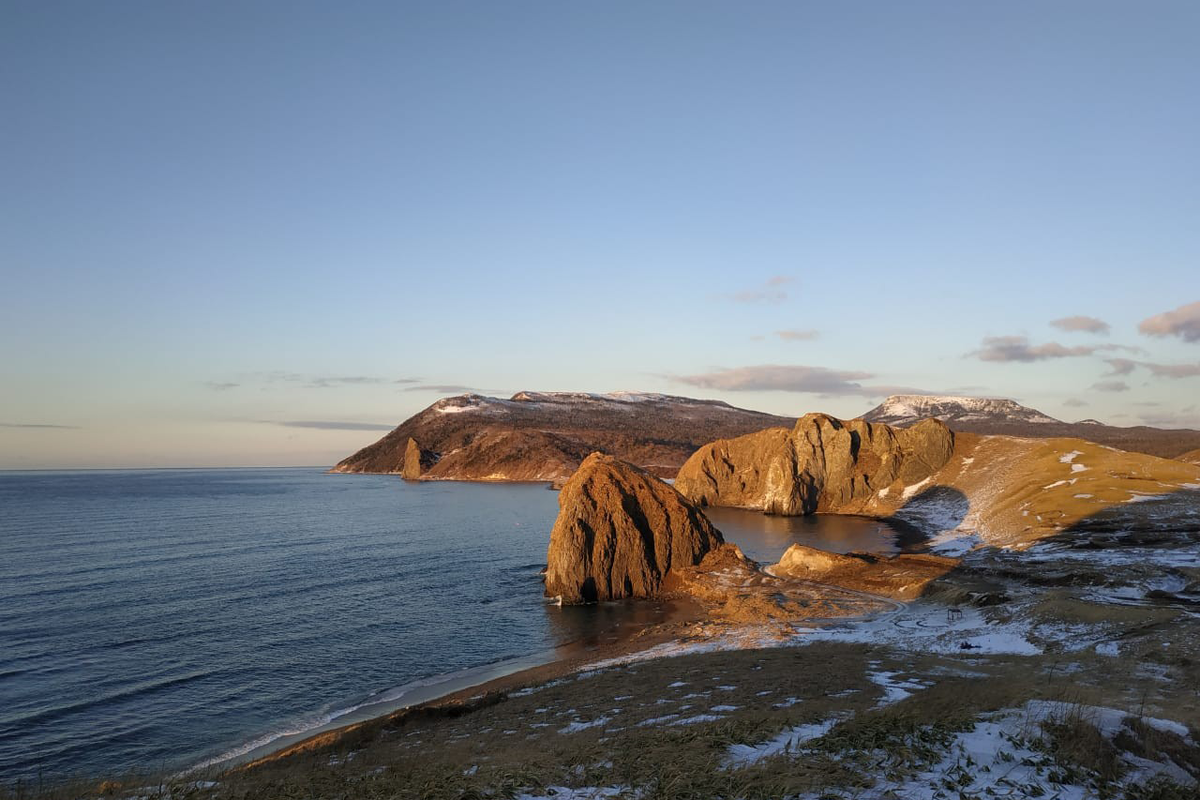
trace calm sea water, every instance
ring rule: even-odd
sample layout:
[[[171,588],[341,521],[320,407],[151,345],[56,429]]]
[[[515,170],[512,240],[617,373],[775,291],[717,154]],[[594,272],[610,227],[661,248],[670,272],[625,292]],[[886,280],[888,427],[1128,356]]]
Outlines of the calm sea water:
[[[309,731],[348,711],[382,701],[400,706],[422,679],[610,636],[615,627],[640,624],[662,611],[639,603],[563,609],[544,602],[540,575],[558,496],[541,485],[407,484],[391,476],[331,476],[316,468],[0,473],[0,783],[33,777],[181,768],[248,749],[282,734]],[[895,535],[880,523],[850,518],[787,520],[716,509],[713,521],[753,557],[773,561],[793,540],[834,549],[895,549]]]

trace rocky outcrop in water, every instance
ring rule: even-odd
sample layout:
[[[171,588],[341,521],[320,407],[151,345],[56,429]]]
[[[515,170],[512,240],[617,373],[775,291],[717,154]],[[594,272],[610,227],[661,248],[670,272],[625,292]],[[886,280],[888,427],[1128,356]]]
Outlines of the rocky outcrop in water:
[[[772,514],[797,515],[844,510],[853,501],[862,501],[898,480],[907,485],[918,484],[946,464],[954,447],[954,436],[944,424],[931,418],[904,430],[858,420],[843,421],[824,414],[810,414],[798,420],[793,430],[772,429],[732,439],[716,441],[700,449],[681,467],[674,486],[684,496],[701,505],[735,506],[756,509]]]
[[[709,551],[724,543],[722,536],[697,507],[666,483],[634,465],[600,453],[589,455],[562,489],[559,498],[560,511],[550,536],[545,583],[546,596],[557,596],[569,604],[629,598],[649,598],[659,596],[664,578],[672,568],[696,566]]]
[[[414,439],[410,437],[407,442],[401,474],[405,480],[418,480],[436,461],[435,455],[429,451],[422,449]]]

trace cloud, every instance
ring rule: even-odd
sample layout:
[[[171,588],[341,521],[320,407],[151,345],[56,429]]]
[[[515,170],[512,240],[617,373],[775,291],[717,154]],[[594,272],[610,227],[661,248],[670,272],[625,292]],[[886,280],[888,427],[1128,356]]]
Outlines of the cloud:
[[[264,371],[238,376],[243,379],[269,383],[288,383],[301,384],[302,388],[324,389],[351,386],[363,386],[399,383],[414,383],[419,379],[411,378],[394,379],[376,376],[352,375],[322,375],[314,376],[309,374],[281,371]],[[211,388],[220,384],[210,384]],[[231,384],[228,389],[237,384]]]
[[[396,426],[391,424],[329,421],[305,421],[265,421],[273,424],[286,427],[328,430],[365,431],[392,431]]]
[[[206,387],[214,391],[226,391],[240,386],[240,383],[230,382],[220,382],[210,381],[205,383]]]
[[[64,430],[75,430],[80,429],[80,426],[71,425],[51,424],[20,423],[0,422],[0,427],[6,428],[25,429],[41,429]]]
[[[735,302],[752,304],[757,303],[778,303],[788,299],[788,294],[784,287],[794,282],[794,277],[783,275],[777,275],[769,278],[762,286],[752,289],[725,296]]]
[[[967,354],[989,362],[1033,362],[1061,358],[1090,356],[1100,352],[1122,351],[1139,353],[1144,352],[1141,348],[1114,344],[1066,346],[1053,342],[1033,346],[1025,336],[997,336],[983,338],[980,349]]]
[[[1051,321],[1049,325],[1071,332],[1085,332],[1101,334],[1109,334],[1111,325],[1101,320],[1093,317],[1079,315],[1061,318]]]
[[[1165,377],[1175,379],[1200,376],[1200,363],[1192,364],[1160,364],[1145,362],[1139,362],[1141,366],[1145,367],[1151,371],[1151,373],[1157,377]]]
[[[336,376],[332,377],[314,377],[304,384],[305,388],[332,388],[342,386],[375,385],[387,383],[387,379],[369,376]]]
[[[814,329],[798,330],[794,329],[776,331],[774,334],[784,341],[810,341],[819,338],[819,332]]]
[[[1107,392],[1120,392],[1129,391],[1130,387],[1125,381],[1110,380],[1108,381],[1101,381],[1093,384],[1091,388],[1098,391]]]
[[[451,384],[432,384],[406,387],[403,391],[410,392],[432,392],[446,394],[452,394],[473,393],[476,391],[473,387]]]
[[[872,373],[847,370],[833,370],[822,367],[791,365],[758,365],[735,368],[724,368],[701,374],[684,376],[666,376],[674,381],[702,388],[724,391],[780,391],[817,394],[824,396],[859,396],[874,397],[892,394],[929,394],[925,390],[892,386],[866,386],[857,382],[875,377]]]
[[[1089,405],[1087,402],[1076,398],[1069,398],[1063,402],[1063,405],[1067,407],[1072,407],[1076,408],[1081,407],[1085,407]]]
[[[1138,365],[1139,362],[1133,360],[1121,358],[1106,359],[1112,370],[1108,375],[1126,375],[1131,374]]]
[[[1108,375],[1129,375],[1138,367],[1147,369],[1156,377],[1161,377],[1177,379],[1200,376],[1200,363],[1178,364],[1164,364],[1120,358],[1106,359],[1112,370]]]
[[[1173,310],[1152,316],[1142,321],[1139,325],[1139,331],[1143,334],[1157,337],[1176,336],[1187,342],[1200,342],[1200,301],[1185,305]]]

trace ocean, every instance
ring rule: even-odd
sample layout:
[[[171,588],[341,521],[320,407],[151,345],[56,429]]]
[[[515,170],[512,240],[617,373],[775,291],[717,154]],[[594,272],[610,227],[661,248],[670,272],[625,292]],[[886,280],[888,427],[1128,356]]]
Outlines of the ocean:
[[[620,603],[578,608],[554,606],[542,597],[541,571],[558,496],[541,484],[405,483],[394,476],[330,475],[320,468],[0,472],[0,782],[180,769],[252,752],[310,732],[425,699],[447,675],[462,683],[549,659],[557,646],[596,643],[670,612],[664,604]],[[753,558],[774,561],[793,540],[833,550],[894,550],[902,544],[894,531],[877,521],[843,517],[784,519],[719,508],[713,522]]]

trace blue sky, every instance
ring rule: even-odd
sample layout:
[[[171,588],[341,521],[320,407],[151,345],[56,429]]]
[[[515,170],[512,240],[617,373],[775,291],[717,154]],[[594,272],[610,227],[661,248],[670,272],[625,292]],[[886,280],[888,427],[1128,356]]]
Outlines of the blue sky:
[[[0,468],[331,463],[460,385],[481,391],[642,389],[713,398],[789,415],[818,409],[853,417],[894,388],[1013,397],[1061,418],[1200,427],[1200,103],[1200,6],[1191,2],[837,3],[33,2],[0,3],[0,179]],[[1050,324],[1077,315],[1097,323]]]

